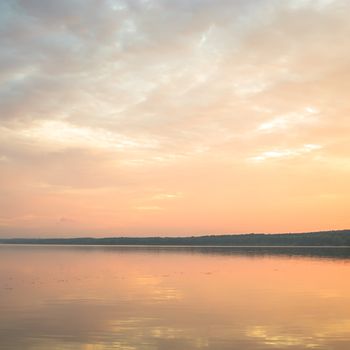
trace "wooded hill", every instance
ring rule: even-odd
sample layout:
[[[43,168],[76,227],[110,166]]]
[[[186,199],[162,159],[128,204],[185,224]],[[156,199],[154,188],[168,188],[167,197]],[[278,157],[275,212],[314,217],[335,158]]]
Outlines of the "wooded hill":
[[[0,244],[48,244],[71,245],[137,245],[192,246],[350,246],[350,230],[341,230],[337,231],[327,231],[317,232],[295,233],[271,234],[241,234],[219,235],[194,236],[186,237],[119,237],[97,238],[84,237],[80,238],[14,238],[0,239]]]

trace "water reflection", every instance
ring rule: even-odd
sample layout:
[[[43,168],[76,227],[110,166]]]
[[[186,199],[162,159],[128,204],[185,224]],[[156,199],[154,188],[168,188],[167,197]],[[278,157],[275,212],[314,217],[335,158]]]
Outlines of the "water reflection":
[[[0,349],[104,349],[280,349],[350,349],[350,255],[349,248],[279,248],[155,247],[0,246]]]
[[[90,253],[96,251],[100,251],[112,253],[126,254],[132,252],[137,252],[157,254],[166,254],[170,253],[183,254],[198,254],[221,255],[265,256],[271,256],[276,255],[294,257],[310,257],[336,259],[350,259],[350,247],[346,246],[301,246],[297,247],[289,246],[204,246],[168,246],[120,245],[95,245],[8,245],[4,245],[0,244],[0,251],[5,249],[9,251],[12,249],[16,251],[22,250],[42,250],[44,246],[48,250],[57,250],[62,251],[67,250],[71,250]]]

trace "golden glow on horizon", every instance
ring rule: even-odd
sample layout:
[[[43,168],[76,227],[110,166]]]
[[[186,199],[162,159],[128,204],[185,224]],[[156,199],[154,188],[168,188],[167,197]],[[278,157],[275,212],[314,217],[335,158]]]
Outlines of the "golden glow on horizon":
[[[343,1],[207,1],[169,2],[158,0],[136,3],[120,0],[87,2],[83,12],[75,1],[54,4],[22,1],[16,7],[6,0],[0,4],[0,23],[4,24],[6,35],[1,39],[5,59],[0,61],[0,236],[25,235],[177,235],[240,232],[279,232],[350,228],[350,127],[348,90],[350,49],[350,26],[347,16],[350,4]]]

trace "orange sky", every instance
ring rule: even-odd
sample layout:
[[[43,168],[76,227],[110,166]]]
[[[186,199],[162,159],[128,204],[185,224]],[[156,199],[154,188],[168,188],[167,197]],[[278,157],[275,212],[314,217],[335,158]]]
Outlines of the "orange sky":
[[[343,0],[239,0],[235,1],[221,0],[108,0],[71,0],[57,2],[30,0],[3,0],[0,7],[0,236],[45,236],[174,235],[251,232],[283,232],[350,228],[350,65],[350,24],[348,17],[350,2]]]

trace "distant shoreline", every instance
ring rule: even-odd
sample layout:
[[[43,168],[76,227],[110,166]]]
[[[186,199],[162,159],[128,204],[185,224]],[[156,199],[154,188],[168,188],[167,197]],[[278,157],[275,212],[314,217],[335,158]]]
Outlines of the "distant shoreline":
[[[339,230],[335,231],[326,231],[299,233],[267,234],[256,234],[252,233],[248,234],[213,235],[182,237],[114,237],[94,238],[90,237],[68,238],[0,238],[0,244],[23,245],[95,245],[108,246],[112,245],[119,246],[171,246],[226,247],[261,247],[265,248],[272,247],[345,247],[350,246],[350,230]]]

